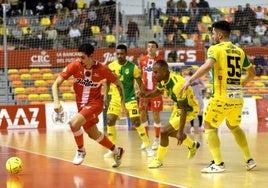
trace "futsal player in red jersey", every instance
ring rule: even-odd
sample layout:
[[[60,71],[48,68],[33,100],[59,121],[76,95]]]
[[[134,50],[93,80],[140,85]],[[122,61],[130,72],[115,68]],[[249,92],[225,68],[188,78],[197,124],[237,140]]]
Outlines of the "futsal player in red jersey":
[[[160,113],[163,109],[163,101],[162,96],[158,96],[158,97],[148,99],[140,98],[139,105],[141,120],[141,122],[146,129],[148,135],[148,111],[151,111],[153,116],[155,134],[155,138],[153,143],[152,145],[152,149],[156,150],[158,148],[159,142],[161,123]],[[157,81],[153,78],[153,74],[152,67],[155,62],[159,60],[163,60],[165,58],[157,54],[158,44],[154,41],[149,41],[147,45],[147,50],[148,54],[142,57],[141,57],[139,66],[141,70],[143,83],[144,84],[145,92],[149,93],[155,89],[156,89],[157,85]],[[145,148],[143,144],[142,144],[141,148],[143,149]]]
[[[73,164],[78,165],[82,163],[86,154],[84,146],[83,132],[85,131],[89,137],[97,142],[104,147],[112,151],[114,155],[114,162],[113,167],[118,167],[121,163],[121,159],[124,152],[123,148],[115,146],[103,133],[99,131],[96,125],[99,121],[98,117],[103,110],[104,102],[102,98],[101,91],[102,83],[108,80],[116,85],[120,93],[123,108],[125,108],[124,95],[122,84],[116,75],[105,66],[93,59],[94,47],[90,44],[82,44],[78,49],[79,59],[67,65],[57,78],[52,86],[52,90],[54,103],[54,109],[56,113],[60,113],[64,110],[59,101],[59,88],[65,80],[66,80],[73,75],[73,86],[76,98],[78,113],[68,121],[78,148],[75,156],[73,160]]]

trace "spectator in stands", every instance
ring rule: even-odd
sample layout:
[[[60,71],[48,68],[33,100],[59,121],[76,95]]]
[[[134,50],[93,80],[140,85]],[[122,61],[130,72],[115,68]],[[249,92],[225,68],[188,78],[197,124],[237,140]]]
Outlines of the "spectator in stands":
[[[109,32],[112,31],[113,25],[113,23],[109,13],[107,13],[103,15],[102,18],[101,24],[102,26],[101,30],[104,31],[105,34],[111,33]]]
[[[264,20],[265,19],[265,15],[263,11],[262,12],[262,7],[261,6],[257,6],[257,9],[255,13],[256,13],[256,19],[259,20]]]
[[[263,37],[267,29],[268,28],[264,25],[263,20],[258,20],[258,23],[255,28],[255,32],[260,38]]]
[[[180,29],[179,28],[174,36],[174,40],[173,38],[175,47],[181,47],[185,46],[185,39],[182,35],[182,30]]]
[[[189,11],[190,15],[194,16],[198,16],[199,15],[198,2],[197,4],[196,0],[192,0],[189,4]]]
[[[84,29],[83,27],[81,34],[82,32],[82,43],[89,43],[94,46],[97,46],[97,42],[94,39],[92,31],[91,26],[88,22],[85,22]]]
[[[138,26],[138,25],[134,20],[133,22],[132,18],[129,18],[129,22],[127,28],[127,33],[126,31],[127,37],[127,45],[129,49],[131,45],[131,43],[133,44],[135,48],[138,48],[137,39],[139,39],[140,33]]]
[[[22,30],[19,25],[16,25],[15,27],[11,29],[11,37],[10,42],[11,42],[16,46],[20,44],[21,44],[21,43],[23,39],[23,34]]]
[[[56,11],[56,12],[60,12],[63,8],[63,3],[62,5],[61,0],[56,0],[54,4]]]
[[[35,14],[37,13],[35,12],[38,1],[34,0],[24,0],[25,2],[25,6],[26,10],[32,10],[34,13]]]
[[[188,21],[186,25],[186,29],[185,29],[187,34],[191,34],[197,32],[199,32],[197,25],[197,21],[196,17],[191,15],[189,20]]]
[[[149,10],[149,26],[151,30],[153,28],[151,27],[159,22],[159,18],[160,14],[159,9],[156,8],[156,4],[153,2],[152,1],[151,6]]]
[[[72,13],[72,10],[76,10],[77,9],[77,5],[76,0],[70,0],[70,2],[66,4],[68,5],[66,6]]]
[[[168,54],[167,58],[167,62],[169,63],[173,63],[177,62],[177,54],[176,50],[171,50]]]
[[[70,43],[70,47],[72,48],[76,48],[80,45],[81,33],[79,29],[78,28],[76,23],[73,23],[72,22],[71,27],[69,31]]]
[[[196,42],[191,38],[191,34],[187,34],[187,38],[185,40],[185,46],[188,47],[192,47],[196,46]]]
[[[9,2],[11,6],[11,15],[14,16],[18,16],[22,14],[21,6],[22,2],[23,1],[17,0],[9,0]]]
[[[249,3],[247,3],[246,6],[243,11],[243,15],[245,20],[245,23],[251,25],[249,26],[255,27],[257,23],[256,22],[256,14],[251,8]]]
[[[245,31],[243,35],[242,33],[241,40],[241,45],[248,46],[249,44],[249,46],[253,45],[252,38],[252,37],[249,33],[249,31],[246,31],[246,33]]]
[[[42,2],[43,1],[39,1],[35,9],[35,14],[38,15],[43,15],[45,12],[45,7]]]
[[[176,9],[175,2],[172,0],[168,0],[166,4],[166,8],[167,6],[166,11],[166,15],[171,16],[175,15],[175,7]]]
[[[268,30],[266,30],[264,36],[261,37],[261,45],[266,46],[268,46]]]
[[[245,24],[244,23],[244,14],[243,10],[242,5],[238,5],[237,8],[237,9],[234,14],[234,24],[233,29],[242,30]]]
[[[58,15],[57,16],[57,20],[55,26],[56,29],[59,35],[66,35],[69,31],[69,27],[70,25],[69,20],[66,16]]]
[[[170,17],[167,19],[165,26],[164,24],[163,32],[166,38],[168,37],[168,35],[172,34],[174,35],[177,31],[177,26],[175,22],[175,21],[172,16],[168,16]]]
[[[267,66],[265,60],[263,56],[259,54],[256,54],[255,58],[253,59],[253,63],[255,68],[256,74],[256,76],[260,76],[264,74],[265,68]]]
[[[230,37],[230,41],[234,44],[239,46],[240,44],[240,30],[237,31],[239,32],[234,32],[234,30],[232,30],[229,39]]]
[[[51,48],[56,49],[57,47],[57,30],[56,30],[54,25],[51,25],[47,27],[45,31],[45,35],[46,43],[47,48]]]
[[[100,5],[100,4],[99,0],[92,0],[89,5],[89,7],[94,6],[95,7],[99,7]]]
[[[208,15],[210,16],[211,15],[210,12],[210,7],[208,2],[204,0],[199,0],[198,6],[199,10],[199,15],[200,17]]]
[[[116,2],[113,0],[109,0],[107,1],[106,2],[106,6],[110,6],[115,5]]]
[[[56,10],[54,4],[52,0],[49,0],[45,5],[45,13],[44,14],[48,15],[52,15],[56,14]]]
[[[212,44],[213,44],[210,38],[209,34],[206,34],[203,42],[204,42],[204,45],[206,51]]]
[[[95,10],[95,6],[91,6],[89,7],[88,16],[88,21],[90,24],[91,25],[97,25],[96,20],[97,22],[97,12]]]
[[[185,0],[178,0],[176,4],[177,10],[177,16],[181,17],[184,16],[188,16],[189,14],[187,10],[187,4]]]

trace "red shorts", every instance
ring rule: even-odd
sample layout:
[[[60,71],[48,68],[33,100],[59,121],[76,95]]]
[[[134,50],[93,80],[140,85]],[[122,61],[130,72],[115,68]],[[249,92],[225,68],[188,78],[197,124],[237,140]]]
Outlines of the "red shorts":
[[[87,105],[81,109],[79,109],[79,113],[83,115],[85,118],[87,122],[83,125],[84,130],[85,130],[95,125],[99,122],[99,118],[98,117],[101,113],[103,110],[103,105],[102,103],[98,101],[98,103],[91,103]]]
[[[163,101],[162,96],[158,96],[158,97],[148,99],[140,98],[139,103],[139,109],[141,110],[145,110],[145,99],[147,102],[147,110],[153,112],[159,112],[163,110]]]

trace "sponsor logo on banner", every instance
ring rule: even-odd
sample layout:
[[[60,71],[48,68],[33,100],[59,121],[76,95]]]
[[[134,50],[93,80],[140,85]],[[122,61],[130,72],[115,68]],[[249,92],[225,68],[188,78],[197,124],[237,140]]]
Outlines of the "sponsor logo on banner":
[[[30,66],[33,67],[46,67],[50,66],[48,67],[53,66],[50,63],[50,58],[49,53],[48,55],[46,51],[41,51],[40,54],[35,54],[31,56],[31,62],[32,62]]]
[[[197,60],[197,56],[196,52],[197,54],[196,50],[178,50],[176,51],[177,53],[177,62],[196,62]],[[168,58],[168,54],[172,51],[170,50],[165,50],[165,59],[168,59],[167,56]]]
[[[17,129],[36,128],[45,128],[46,126],[45,110],[45,106],[43,105],[16,105],[14,106],[1,106],[0,111],[0,129]]]

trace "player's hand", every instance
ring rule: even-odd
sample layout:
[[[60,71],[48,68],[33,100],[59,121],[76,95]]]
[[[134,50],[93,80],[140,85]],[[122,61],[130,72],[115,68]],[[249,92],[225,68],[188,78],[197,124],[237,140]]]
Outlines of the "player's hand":
[[[190,85],[190,81],[186,81],[184,85],[182,87],[179,92],[179,96],[181,99],[183,95],[191,84]]]
[[[185,139],[185,134],[184,136],[183,131],[178,131],[177,134],[177,144],[180,145],[181,145],[184,139]]]
[[[61,104],[54,104],[54,111],[57,113],[61,113],[63,110],[63,106],[62,108]]]

